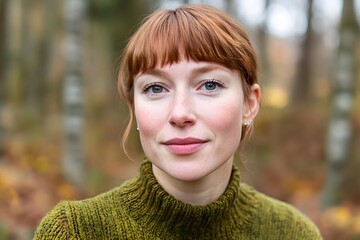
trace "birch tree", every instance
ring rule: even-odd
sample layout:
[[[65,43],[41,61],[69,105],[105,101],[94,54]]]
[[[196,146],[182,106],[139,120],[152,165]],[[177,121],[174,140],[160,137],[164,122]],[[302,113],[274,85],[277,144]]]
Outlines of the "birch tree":
[[[359,28],[356,20],[355,9],[353,0],[344,0],[341,20],[339,32],[340,38],[340,42],[336,59],[337,59],[333,82],[333,93],[331,107],[331,113],[328,131],[328,140],[326,153],[328,168],[327,179],[323,195],[323,207],[327,208],[337,204],[340,200],[340,190],[343,179],[342,172],[344,166],[349,160],[349,148],[352,135],[352,128],[350,120],[350,114],[354,101],[354,91],[356,75],[356,61],[355,52]]]
[[[79,186],[83,185],[84,175],[84,162],[82,150],[82,135],[83,119],[82,115],[83,101],[83,94],[82,87],[83,83],[82,78],[82,48],[84,36],[84,26],[85,4],[85,0],[64,0],[65,37],[64,40],[64,57],[66,65],[66,70],[64,82],[64,113],[65,121],[64,125],[65,137],[63,164],[63,173],[67,180]]]

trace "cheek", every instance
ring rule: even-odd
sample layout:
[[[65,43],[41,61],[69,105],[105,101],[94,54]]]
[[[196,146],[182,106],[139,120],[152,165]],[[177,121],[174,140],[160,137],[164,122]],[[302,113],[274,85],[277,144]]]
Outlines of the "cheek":
[[[241,135],[242,117],[242,104],[235,101],[230,101],[220,105],[217,107],[212,109],[211,112],[206,119],[209,126],[214,132],[218,136],[220,135],[224,137],[233,139],[236,143],[238,138],[240,142]]]
[[[141,135],[145,136],[149,136],[153,135],[159,131],[163,122],[163,118],[164,116],[159,111],[155,111],[159,108],[155,109],[153,109],[153,107],[145,103],[136,103],[136,101],[134,106],[135,117],[137,125],[141,131]]]
[[[209,121],[211,121],[213,125],[220,129],[223,128],[225,129],[233,127],[237,127],[241,126],[242,113],[243,109],[242,110],[242,105],[234,101],[229,101],[223,103],[216,107],[211,110],[212,114],[209,114]]]

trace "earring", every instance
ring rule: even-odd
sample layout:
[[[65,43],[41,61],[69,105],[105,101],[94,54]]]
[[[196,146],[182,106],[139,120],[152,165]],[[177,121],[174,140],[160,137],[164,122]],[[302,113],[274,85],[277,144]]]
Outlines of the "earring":
[[[136,131],[139,132],[139,127],[138,128],[137,126]]]
[[[250,120],[246,120],[244,123],[245,128],[246,127],[249,127],[251,125],[252,121],[251,118]]]

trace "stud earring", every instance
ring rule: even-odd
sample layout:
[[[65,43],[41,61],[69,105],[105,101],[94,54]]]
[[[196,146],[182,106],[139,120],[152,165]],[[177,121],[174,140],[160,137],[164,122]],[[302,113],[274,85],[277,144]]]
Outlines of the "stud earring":
[[[253,120],[246,120],[244,123],[245,128],[246,127],[249,127],[251,125],[252,121]]]

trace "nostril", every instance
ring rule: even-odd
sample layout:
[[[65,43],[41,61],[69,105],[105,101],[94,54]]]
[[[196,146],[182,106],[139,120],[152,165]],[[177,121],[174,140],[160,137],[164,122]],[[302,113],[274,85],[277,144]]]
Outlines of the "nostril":
[[[196,119],[194,114],[191,112],[178,112],[176,113],[172,113],[169,119],[169,121],[172,125],[183,126],[194,124]]]
[[[178,120],[174,121],[170,121],[170,124],[175,127],[182,127],[180,128],[184,127],[194,125],[195,121],[191,120]]]
[[[196,116],[191,108],[184,107],[182,106],[182,107],[178,108],[180,107],[173,108],[170,114],[169,119],[170,124],[174,126],[182,127],[190,125],[193,125],[196,121]]]

